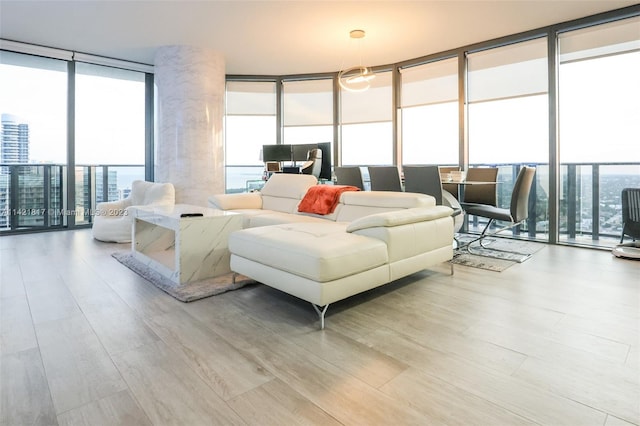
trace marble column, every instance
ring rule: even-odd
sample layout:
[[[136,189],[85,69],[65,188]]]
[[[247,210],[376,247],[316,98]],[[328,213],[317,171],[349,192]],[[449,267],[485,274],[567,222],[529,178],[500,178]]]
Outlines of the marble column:
[[[155,82],[157,89],[157,131],[155,141],[155,180],[159,182],[171,182],[176,188],[176,203],[206,206],[208,195],[225,192],[224,177],[224,144],[222,132],[223,124],[225,84],[225,66],[223,56],[218,52],[203,48],[190,46],[163,46],[158,49],[155,56]]]

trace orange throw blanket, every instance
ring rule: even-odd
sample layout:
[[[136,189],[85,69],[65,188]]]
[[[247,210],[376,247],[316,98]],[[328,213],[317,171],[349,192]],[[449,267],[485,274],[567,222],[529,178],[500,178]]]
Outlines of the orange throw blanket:
[[[298,207],[299,212],[311,213],[315,214],[324,215],[332,213],[335,209],[343,192],[350,191],[359,191],[359,188],[354,186],[342,185],[315,185],[308,190]]]

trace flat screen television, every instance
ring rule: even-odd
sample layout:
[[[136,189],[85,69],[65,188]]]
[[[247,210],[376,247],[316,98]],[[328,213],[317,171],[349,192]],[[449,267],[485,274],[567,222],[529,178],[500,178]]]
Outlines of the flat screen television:
[[[298,162],[303,162],[307,160],[307,155],[310,150],[318,148],[317,142],[312,144],[296,144],[292,145],[293,161]]]
[[[262,158],[264,162],[273,162],[288,161],[292,161],[292,146],[287,144],[273,144],[269,145],[263,145],[262,150]]]

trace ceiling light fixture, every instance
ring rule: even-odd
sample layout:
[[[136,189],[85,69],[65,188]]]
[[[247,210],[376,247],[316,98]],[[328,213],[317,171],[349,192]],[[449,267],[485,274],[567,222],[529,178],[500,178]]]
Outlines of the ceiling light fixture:
[[[358,47],[359,65],[343,69],[338,74],[339,85],[345,90],[353,92],[361,92],[367,90],[370,86],[371,80],[375,78],[375,75],[371,68],[362,65],[362,55],[361,51],[362,40],[365,36],[365,30],[357,30],[350,31],[350,38],[358,41]]]

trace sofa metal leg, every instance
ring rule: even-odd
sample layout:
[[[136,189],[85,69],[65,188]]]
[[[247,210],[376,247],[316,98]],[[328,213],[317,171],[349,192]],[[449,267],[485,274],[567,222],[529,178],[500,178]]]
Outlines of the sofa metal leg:
[[[320,319],[320,329],[324,329],[324,320],[325,314],[329,306],[329,304],[328,304],[323,307],[317,306],[318,305],[312,303],[312,305],[314,309],[318,315]]]

